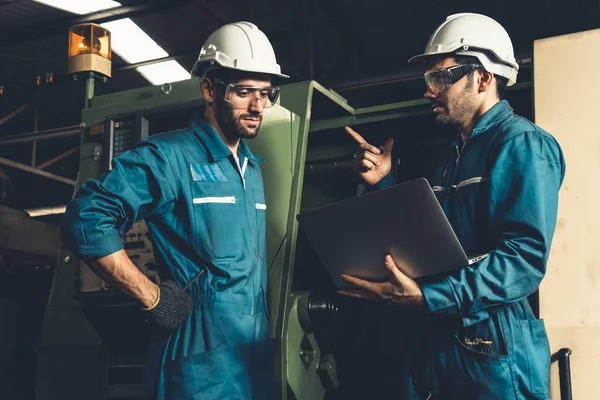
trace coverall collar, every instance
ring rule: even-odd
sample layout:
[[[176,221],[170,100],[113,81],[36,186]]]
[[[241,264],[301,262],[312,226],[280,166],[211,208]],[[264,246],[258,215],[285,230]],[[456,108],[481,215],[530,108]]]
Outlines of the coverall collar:
[[[232,153],[223,140],[209,122],[202,116],[194,116],[191,121],[190,125],[193,130],[199,137],[206,146],[209,153],[214,162],[218,161],[233,154]],[[264,159],[253,153],[243,139],[241,139],[238,148],[239,153],[250,160],[261,163],[265,161]]]
[[[501,100],[488,110],[482,117],[478,122],[471,133],[470,138],[472,138],[484,132],[490,128],[494,125],[502,121],[506,117],[513,111],[507,100]]]

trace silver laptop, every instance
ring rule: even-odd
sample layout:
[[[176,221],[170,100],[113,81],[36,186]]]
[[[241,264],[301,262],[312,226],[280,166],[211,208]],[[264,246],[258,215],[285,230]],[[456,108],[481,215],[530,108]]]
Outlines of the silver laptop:
[[[339,277],[342,273],[374,281],[386,281],[389,277],[389,272],[385,269],[384,260],[386,254],[390,254],[400,269],[408,276],[414,279],[446,272],[467,266],[470,262],[426,179],[419,178],[384,189],[310,210],[301,212],[297,217],[300,231],[304,233],[335,284],[339,289],[352,287]]]

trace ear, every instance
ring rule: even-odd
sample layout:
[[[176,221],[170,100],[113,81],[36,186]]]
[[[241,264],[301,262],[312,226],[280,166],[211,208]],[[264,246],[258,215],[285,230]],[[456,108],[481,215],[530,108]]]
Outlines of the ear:
[[[204,77],[201,83],[201,89],[203,97],[206,103],[213,103],[215,100],[216,93],[215,92],[215,88],[211,81]]]
[[[486,70],[481,68],[480,72],[479,81],[479,92],[485,92],[490,89],[493,81],[494,75]]]

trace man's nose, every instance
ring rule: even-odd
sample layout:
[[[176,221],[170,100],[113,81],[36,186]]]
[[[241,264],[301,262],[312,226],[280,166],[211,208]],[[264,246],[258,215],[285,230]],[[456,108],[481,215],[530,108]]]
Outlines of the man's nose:
[[[439,93],[432,90],[430,86],[429,86],[424,94],[424,97],[428,99],[434,99],[438,97],[439,95]]]
[[[251,103],[250,106],[249,110],[253,112],[260,113],[264,112],[265,106],[261,100],[260,97],[255,97]]]

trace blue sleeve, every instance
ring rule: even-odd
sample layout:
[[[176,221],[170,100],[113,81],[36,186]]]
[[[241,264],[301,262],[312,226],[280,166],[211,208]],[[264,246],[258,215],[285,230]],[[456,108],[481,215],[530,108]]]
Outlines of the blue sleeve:
[[[83,259],[96,259],[113,253],[124,248],[119,235],[129,230],[134,223],[149,216],[160,214],[174,202],[177,192],[175,175],[168,160],[159,147],[151,142],[144,140],[136,148],[113,159],[113,169],[97,179],[90,179],[86,181],[68,205],[61,224],[61,238],[65,246],[76,256]]]
[[[565,172],[565,160],[558,144],[551,136],[538,132],[525,132],[505,140],[497,154],[492,160],[490,178],[489,226],[492,243],[496,243],[496,247],[486,258],[451,275],[440,281],[422,285],[426,308],[430,312],[460,316],[464,326],[469,326],[486,318],[497,308],[522,300],[536,290],[545,274],[547,260],[557,220],[558,194]]]

